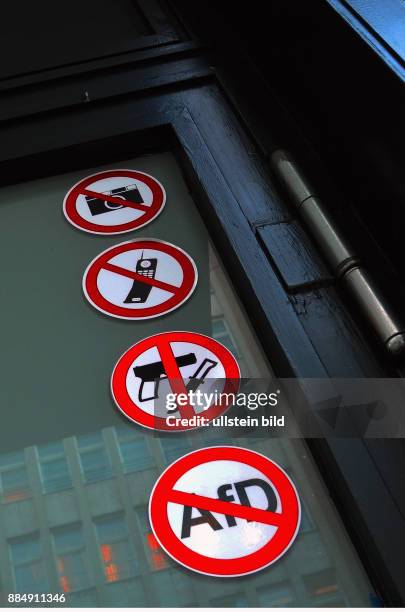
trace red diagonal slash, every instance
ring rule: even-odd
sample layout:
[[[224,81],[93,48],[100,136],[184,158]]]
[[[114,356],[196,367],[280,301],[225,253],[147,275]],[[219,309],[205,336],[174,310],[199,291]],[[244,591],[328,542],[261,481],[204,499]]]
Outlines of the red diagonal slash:
[[[181,505],[207,510],[225,515],[232,516],[279,527],[283,525],[284,521],[283,514],[273,512],[248,506],[241,505],[236,503],[228,502],[217,499],[180,491],[176,490],[172,490],[168,496],[168,502],[177,503]]]
[[[133,280],[139,281],[152,286],[174,294],[181,288],[174,285],[169,284],[159,280],[146,277],[135,272],[108,262],[104,264],[101,267],[107,270],[120,275],[125,276]]]
[[[144,211],[148,211],[150,208],[150,206],[144,204],[138,203],[129,202],[129,201],[105,194],[97,192],[87,189],[81,189],[80,192],[83,195],[93,197],[99,199],[131,208],[138,210]]]
[[[169,342],[159,342],[157,348],[173,393],[178,394],[187,394],[187,390],[185,385],[173,351]],[[182,406],[178,404],[178,409],[182,418],[192,418],[195,414],[193,408],[189,405]]]

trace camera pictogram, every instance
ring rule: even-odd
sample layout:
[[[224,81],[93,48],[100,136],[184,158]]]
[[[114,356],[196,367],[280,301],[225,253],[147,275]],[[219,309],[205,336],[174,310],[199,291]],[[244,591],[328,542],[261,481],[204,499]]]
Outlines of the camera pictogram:
[[[105,195],[120,199],[137,204],[140,204],[144,203],[143,199],[136,184],[132,184],[127,186],[113,189],[109,191],[102,192],[100,195]],[[89,196],[85,196],[90,211],[93,217],[94,216],[108,212],[111,212],[118,209],[123,208],[123,204],[114,203],[106,199]]]

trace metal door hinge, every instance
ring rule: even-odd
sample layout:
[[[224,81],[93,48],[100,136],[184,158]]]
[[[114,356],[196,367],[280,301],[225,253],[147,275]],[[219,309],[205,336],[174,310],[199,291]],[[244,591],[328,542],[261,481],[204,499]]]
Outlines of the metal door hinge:
[[[361,262],[352,248],[343,237],[325,208],[322,202],[304,176],[296,163],[288,153],[282,150],[277,150],[271,156],[271,167],[288,193],[334,274],[355,300],[359,308],[391,355],[398,356],[405,354],[405,326],[396,316],[389,305],[380,293],[369,273],[364,270]]]

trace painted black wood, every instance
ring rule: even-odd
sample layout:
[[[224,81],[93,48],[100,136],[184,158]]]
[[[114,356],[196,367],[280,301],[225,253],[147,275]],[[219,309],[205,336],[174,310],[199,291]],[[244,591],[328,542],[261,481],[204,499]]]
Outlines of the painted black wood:
[[[8,57],[7,62],[1,62],[0,79],[4,79],[78,63],[130,52],[136,49],[165,44],[180,40],[182,35],[181,29],[172,16],[171,19],[156,0],[141,1],[129,0],[117,0],[113,2],[106,0],[72,0],[62,7],[50,0],[42,0],[42,3],[17,2],[5,3],[2,8],[3,31],[0,41],[0,52],[3,57]]]
[[[124,54],[119,54],[100,59],[86,61],[71,65],[38,72],[22,76],[13,76],[7,79],[0,80],[0,91],[9,92],[19,88],[23,92],[22,88],[28,85],[39,85],[51,81],[55,82],[59,79],[65,80],[69,77],[84,73],[91,73],[95,71],[103,70],[131,65],[143,65],[157,61],[164,61],[165,57],[169,56],[174,58],[187,57],[194,55],[202,47],[193,41],[171,43],[160,41],[163,44],[158,44],[157,37],[150,37],[154,40],[149,39],[150,44],[146,49],[140,48]]]
[[[290,222],[269,224],[258,227],[257,232],[283,283],[287,291],[294,293],[306,291],[313,287],[318,287],[332,283],[334,279],[319,256],[312,242],[298,221],[294,220]]]
[[[183,58],[176,59],[172,57],[167,62],[162,58],[158,57],[158,62],[144,66],[120,66],[108,71],[104,71],[102,80],[99,72],[73,76],[68,80],[49,81],[40,87],[36,84],[3,93],[0,109],[0,121],[16,119],[40,113],[79,106],[86,102],[126,95],[149,90],[172,84],[179,84],[211,76],[211,70],[206,58],[201,57]]]
[[[342,301],[334,286],[302,290],[291,297],[295,310],[322,360],[327,366],[329,376],[336,378],[362,378],[359,373],[372,372],[375,378],[388,376],[390,370],[382,368],[384,353],[377,340],[372,337],[368,328],[361,320],[354,322],[353,312],[348,309]],[[374,350],[369,350],[370,344]],[[351,342],[346,341],[350,336]]]
[[[294,117],[327,167],[344,196],[343,204],[348,213],[352,207],[389,259],[404,284],[405,274],[402,264],[402,237],[405,220],[402,204],[405,192],[405,182],[402,170],[405,127],[402,117],[405,99],[403,83],[391,66],[383,61],[358,34],[328,3],[321,0],[305,3],[298,0],[269,2],[269,15],[267,20],[256,19],[256,14],[260,11],[259,2],[253,1],[248,12],[236,9],[228,14],[223,9],[223,19],[228,21],[236,39],[243,40],[255,65],[268,85]],[[200,23],[200,28],[208,32],[210,42],[222,50],[220,32],[216,34]],[[391,2],[378,3],[380,13],[389,15]],[[405,308],[402,299],[398,301],[399,310]],[[233,48],[228,39],[223,47]],[[366,1],[367,8],[376,3]],[[239,87],[247,85],[244,79]],[[305,162],[305,154],[300,160]]]
[[[184,37],[184,33],[179,22],[175,19],[173,14],[169,10],[168,6],[156,0],[130,0],[135,10],[138,8],[149,25],[151,31],[157,34],[175,39],[179,39]]]

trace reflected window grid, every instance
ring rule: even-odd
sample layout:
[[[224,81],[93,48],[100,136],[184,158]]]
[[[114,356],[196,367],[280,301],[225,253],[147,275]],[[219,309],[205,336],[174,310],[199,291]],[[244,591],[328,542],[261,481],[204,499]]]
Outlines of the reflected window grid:
[[[120,457],[124,472],[128,473],[150,469],[154,466],[154,461],[152,457],[145,437],[143,437],[135,428],[125,427],[119,428],[115,427],[115,432],[119,450]]]
[[[42,545],[40,541],[39,534],[30,534],[23,538],[19,538],[9,542],[9,551],[14,577],[15,584],[13,592],[20,593],[45,593],[49,592],[49,583],[43,558]]]
[[[173,564],[170,559],[160,546],[153,533],[150,526],[147,506],[142,506],[135,509],[139,530],[142,536],[142,540],[144,545],[144,548],[151,570],[155,571],[159,571],[168,567]]]
[[[31,493],[24,451],[4,454],[0,459],[0,478],[1,500],[4,504],[23,500],[31,497]]]
[[[81,436],[76,438],[80,462],[83,476],[86,483],[92,483],[112,477],[113,473],[110,458],[106,448],[102,432],[97,432]]]
[[[99,551],[103,566],[106,583],[115,582],[135,576],[139,573],[139,567],[129,535],[125,519],[123,515],[110,515],[102,518],[98,518],[94,520],[99,547]]]
[[[82,528],[81,524],[76,524],[53,530],[53,542],[56,566],[60,588],[63,593],[69,593],[86,589],[93,586],[90,582],[88,567],[88,562]]]
[[[37,454],[39,463],[41,480],[44,493],[48,493],[60,491],[72,487],[72,481],[70,471],[65,453],[63,441],[37,447]]]
[[[227,322],[224,315],[219,315],[221,316],[212,317],[212,335],[214,339],[215,339],[229,349],[232,354],[237,358],[239,357],[239,352],[237,348],[236,342],[230,330]]]

